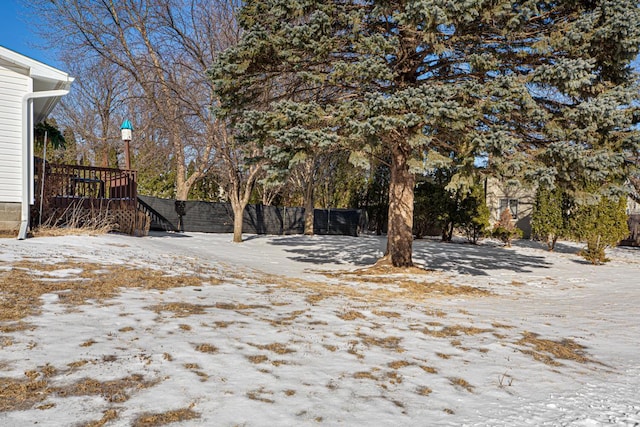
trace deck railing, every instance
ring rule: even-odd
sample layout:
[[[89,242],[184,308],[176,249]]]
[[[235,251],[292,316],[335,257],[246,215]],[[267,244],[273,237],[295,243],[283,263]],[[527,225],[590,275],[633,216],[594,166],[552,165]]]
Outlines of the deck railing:
[[[43,162],[37,162],[35,171],[36,188],[36,199],[42,197],[42,202],[50,208],[64,208],[75,203],[81,203],[89,207],[108,202],[114,204],[124,204],[136,207],[137,203],[136,171],[109,168],[45,163],[43,176]]]

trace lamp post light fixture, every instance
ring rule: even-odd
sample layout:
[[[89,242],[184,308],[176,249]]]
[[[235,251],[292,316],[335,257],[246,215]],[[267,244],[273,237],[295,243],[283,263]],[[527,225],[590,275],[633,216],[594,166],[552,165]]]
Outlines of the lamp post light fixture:
[[[121,136],[124,143],[124,147],[125,169],[130,171],[130,148],[129,144],[132,138],[132,134],[133,128],[129,120],[124,120],[121,126]]]

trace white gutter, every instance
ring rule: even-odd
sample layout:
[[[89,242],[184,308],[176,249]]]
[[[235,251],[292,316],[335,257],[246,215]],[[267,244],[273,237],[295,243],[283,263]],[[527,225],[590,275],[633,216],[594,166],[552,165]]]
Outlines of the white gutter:
[[[31,202],[32,173],[32,166],[33,162],[32,153],[33,126],[32,119],[33,113],[30,114],[33,103],[33,99],[40,98],[46,98],[61,97],[68,94],[70,90],[55,90],[34,92],[28,93],[23,96],[22,127],[22,160],[23,170],[21,224],[18,236],[19,240],[26,239],[29,225],[29,213]]]

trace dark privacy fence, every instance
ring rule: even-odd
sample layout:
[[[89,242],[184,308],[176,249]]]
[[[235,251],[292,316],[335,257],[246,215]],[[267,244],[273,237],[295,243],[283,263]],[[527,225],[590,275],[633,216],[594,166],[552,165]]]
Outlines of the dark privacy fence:
[[[621,245],[636,246],[640,246],[640,214],[631,214],[628,218],[628,223],[630,231],[630,236],[626,239],[621,242]]]
[[[221,233],[233,233],[233,212],[230,204],[198,201],[178,202],[174,200],[145,196],[138,196],[139,207],[148,213],[152,219],[151,230]],[[296,207],[281,207],[258,205],[248,205],[244,211],[243,226],[243,233],[280,235],[289,234],[302,234],[304,230],[304,208]],[[350,209],[314,209],[314,233],[322,235],[344,235],[357,236],[361,217],[361,211]],[[184,213],[180,219],[179,212]]]

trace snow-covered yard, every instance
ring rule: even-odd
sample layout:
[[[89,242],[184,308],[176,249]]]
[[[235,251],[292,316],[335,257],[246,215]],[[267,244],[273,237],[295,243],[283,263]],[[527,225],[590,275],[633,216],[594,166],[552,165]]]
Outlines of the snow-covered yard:
[[[250,236],[241,244],[232,244],[229,235],[187,234],[153,234],[145,239],[118,235],[34,238],[24,241],[0,240],[0,426],[97,426],[162,425],[176,419],[181,426],[261,426],[342,425],[393,426],[640,425],[640,249],[619,247],[608,252],[612,262],[598,267],[587,264],[575,254],[579,247],[564,243],[552,254],[537,244],[523,241],[508,250],[488,242],[479,246],[425,240],[414,243],[414,260],[427,269],[404,272],[369,268],[381,254],[386,241],[378,237],[296,236]]]

